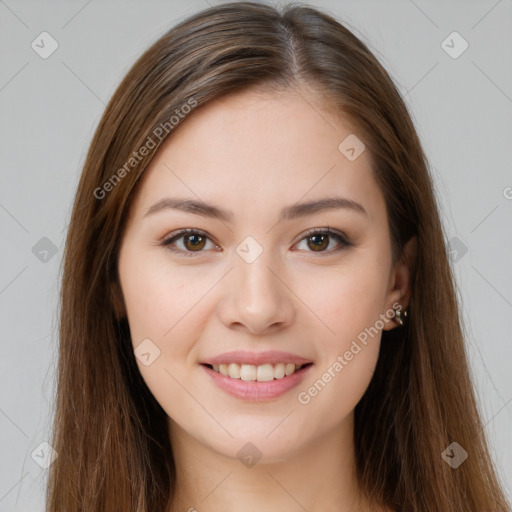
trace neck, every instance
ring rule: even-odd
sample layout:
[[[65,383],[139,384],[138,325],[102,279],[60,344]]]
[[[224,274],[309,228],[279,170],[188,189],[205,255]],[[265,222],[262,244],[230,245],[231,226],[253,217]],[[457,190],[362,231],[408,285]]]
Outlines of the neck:
[[[294,451],[285,459],[273,460],[264,453],[259,462],[249,468],[236,458],[222,454],[194,438],[169,418],[169,430],[177,476],[174,498],[169,512],[195,511],[254,512],[264,510],[277,510],[317,512],[334,509],[339,512],[369,511],[367,502],[362,498],[356,479],[353,437],[353,413],[342,425]],[[243,446],[246,441],[233,439],[233,444]]]

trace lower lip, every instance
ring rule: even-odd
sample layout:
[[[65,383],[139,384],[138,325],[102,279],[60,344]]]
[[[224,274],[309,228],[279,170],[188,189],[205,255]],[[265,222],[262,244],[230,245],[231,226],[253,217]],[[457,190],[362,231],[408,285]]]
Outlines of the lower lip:
[[[228,377],[204,365],[201,365],[213,381],[221,390],[234,397],[242,400],[258,402],[275,399],[283,395],[298,385],[309,371],[313,365],[312,364],[299,370],[288,376],[270,381],[261,382],[257,381],[245,381]]]

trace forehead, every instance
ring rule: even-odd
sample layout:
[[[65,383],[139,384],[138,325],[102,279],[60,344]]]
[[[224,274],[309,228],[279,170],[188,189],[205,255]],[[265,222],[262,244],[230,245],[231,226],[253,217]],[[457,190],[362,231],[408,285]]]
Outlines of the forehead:
[[[303,200],[312,200],[331,195],[338,195],[363,203],[370,215],[382,215],[385,208],[384,199],[374,179],[369,152],[365,150],[352,162],[338,147],[347,137],[357,135],[357,129],[341,115],[333,115],[318,96],[303,90],[288,89],[278,92],[250,90],[224,96],[192,111],[170,135],[153,159],[141,181],[135,207],[143,214],[152,203],[166,196],[200,199],[223,206],[238,215],[271,219],[281,207]]]

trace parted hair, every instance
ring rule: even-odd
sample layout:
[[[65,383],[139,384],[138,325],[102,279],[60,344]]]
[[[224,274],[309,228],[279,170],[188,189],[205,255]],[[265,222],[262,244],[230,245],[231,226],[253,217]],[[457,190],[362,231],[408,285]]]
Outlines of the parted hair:
[[[116,299],[119,286],[117,259],[121,236],[137,183],[161,145],[173,134],[170,129],[161,137],[153,137],[183,105],[194,103],[196,110],[216,98],[252,87],[270,90],[305,87],[317,94],[320,100],[352,122],[372,158],[372,172],[385,197],[394,259],[401,258],[404,244],[415,235],[417,246],[407,323],[401,328],[383,332],[379,358],[370,384],[355,410],[354,438],[358,481],[372,502],[406,512],[505,512],[510,509],[491,459],[469,369],[456,288],[428,162],[406,106],[392,79],[365,43],[330,14],[299,2],[279,7],[261,3],[237,2],[211,7],[188,17],[161,36],[139,57],[119,85],[108,104],[91,141],[76,192],[65,247],[60,292],[57,385],[51,445],[60,454],[48,471],[47,512],[168,512],[176,484],[176,473],[164,411],[149,391],[137,369],[127,319],[120,317]],[[440,455],[454,440],[468,452],[468,459],[454,470]],[[149,136],[154,142],[137,164],[125,167],[131,156],[147,143]],[[123,167],[122,178],[112,183],[111,177]]]

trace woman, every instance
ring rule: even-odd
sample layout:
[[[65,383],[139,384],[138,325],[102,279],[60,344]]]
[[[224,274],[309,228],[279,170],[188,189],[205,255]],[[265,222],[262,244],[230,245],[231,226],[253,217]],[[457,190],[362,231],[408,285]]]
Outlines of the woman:
[[[255,3],[233,3],[210,8],[187,19],[164,35],[139,58],[111,99],[92,142],[78,188],[67,239],[61,298],[60,361],[53,445],[59,456],[50,468],[47,511],[307,510],[368,511],[505,511],[509,508],[492,465],[470,379],[453,281],[427,162],[406,107],[389,76],[364,44],[331,17],[307,6],[272,7]]]

